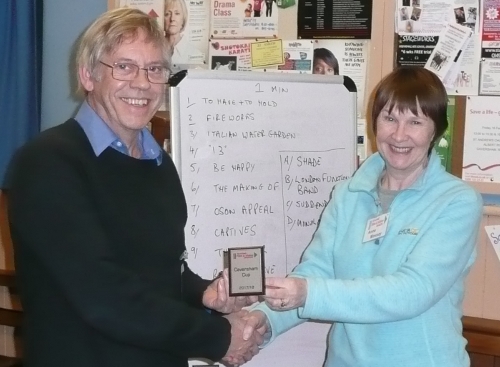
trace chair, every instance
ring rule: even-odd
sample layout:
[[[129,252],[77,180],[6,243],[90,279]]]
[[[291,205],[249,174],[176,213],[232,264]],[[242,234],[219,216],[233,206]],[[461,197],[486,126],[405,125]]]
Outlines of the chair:
[[[466,347],[471,359],[471,367],[495,367],[500,366],[500,321],[474,317],[465,316],[462,318],[463,326],[463,334],[468,342]]]
[[[9,308],[0,307],[0,325],[14,328],[14,335],[18,334],[22,325],[22,311]],[[0,286],[7,287],[10,291],[14,289],[16,285],[15,276],[15,272],[12,270],[8,270],[0,269]],[[0,367],[22,367],[22,359],[19,357],[13,357],[0,354]]]

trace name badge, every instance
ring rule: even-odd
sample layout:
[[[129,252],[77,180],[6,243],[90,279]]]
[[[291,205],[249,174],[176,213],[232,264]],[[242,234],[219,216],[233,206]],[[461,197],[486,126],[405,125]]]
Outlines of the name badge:
[[[367,223],[363,239],[363,243],[370,241],[375,240],[382,237],[386,234],[389,217],[389,213],[386,213],[370,219]]]

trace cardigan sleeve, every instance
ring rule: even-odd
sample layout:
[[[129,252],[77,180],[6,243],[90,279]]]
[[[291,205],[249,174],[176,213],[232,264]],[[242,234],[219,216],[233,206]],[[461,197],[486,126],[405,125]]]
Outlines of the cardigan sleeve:
[[[200,357],[218,360],[223,357],[229,347],[231,335],[230,324],[226,319],[213,315],[200,308],[170,297],[151,288],[141,276],[120,265],[108,245],[109,239],[95,212],[95,206],[89,197],[78,162],[59,148],[41,149],[39,144],[31,144],[16,155],[9,174],[8,209],[12,236],[17,251],[29,252],[30,256],[43,265],[50,277],[79,317],[92,328],[117,342],[140,348],[162,350],[175,355],[190,357]],[[200,291],[206,282],[190,273],[190,283],[201,297]],[[29,272],[29,264],[25,264],[24,271]],[[30,274],[32,280],[37,276]]]

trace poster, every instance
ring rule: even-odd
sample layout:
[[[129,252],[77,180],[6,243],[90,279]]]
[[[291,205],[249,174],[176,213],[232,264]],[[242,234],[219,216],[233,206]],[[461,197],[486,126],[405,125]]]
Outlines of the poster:
[[[480,43],[479,34],[472,34],[464,46],[460,55],[457,61],[454,65],[444,83],[447,89],[448,95],[478,95],[479,85]]]
[[[250,46],[251,48],[251,53],[252,67],[255,68],[273,67],[275,66],[284,64],[284,57],[282,39],[270,39],[268,40],[264,40],[252,42]]]
[[[488,182],[500,182],[500,105],[497,97],[483,96],[475,96],[467,98],[465,121],[464,144],[462,178],[467,181]]]
[[[423,66],[437,74],[445,86],[449,95],[478,95],[480,75],[479,75],[480,49],[479,23],[477,17],[479,6],[478,0],[397,0],[395,17],[398,36],[398,41],[396,61],[398,66],[406,65],[411,66]]]
[[[440,37],[431,35],[411,35],[399,35],[398,38],[396,61],[398,66],[424,66],[432,52]]]
[[[164,29],[163,16],[164,0],[120,0],[119,7],[128,7],[138,9],[149,15],[151,17],[155,18],[158,22],[161,28]]]
[[[483,59],[481,63],[480,74],[480,84],[479,93],[485,95],[500,95],[500,8],[500,0],[485,0],[482,10],[482,14],[481,21],[482,25],[481,40],[481,56]]]
[[[440,34],[438,42],[426,63],[425,67],[436,74],[442,81],[450,77],[449,74],[453,69],[454,65],[457,61],[466,43],[471,35],[471,30],[467,27],[458,24],[448,23],[444,28]]]
[[[365,111],[364,105],[366,74],[368,59],[368,41],[364,40],[315,40],[314,51],[313,74],[335,74],[348,76],[353,80],[357,88],[357,103],[358,117],[364,117]]]
[[[250,40],[240,39],[212,39],[209,44],[209,67],[211,70],[228,71],[252,71],[251,61]]]
[[[483,12],[482,21],[482,35],[483,47],[489,47],[488,42],[500,41],[500,19],[499,15],[500,9],[500,0],[484,0]]]
[[[209,0],[198,0],[194,1],[186,0],[120,0],[120,7],[128,6],[139,9],[157,19],[160,26],[164,31],[166,40],[172,47],[172,64],[171,68],[174,73],[183,69],[187,69],[195,67],[200,68],[205,68],[207,52],[209,17]]]
[[[406,34],[419,33],[438,36],[446,23],[451,23],[458,24],[469,27],[473,32],[478,33],[479,29],[476,19],[478,4],[478,0],[397,0],[396,19],[396,32],[400,34]]]
[[[484,228],[487,234],[487,237],[489,240],[494,249],[496,255],[499,260],[500,260],[500,225],[491,225],[489,226],[485,226]]]
[[[452,1],[448,0],[397,0],[396,19],[396,30],[400,35],[416,33],[420,33],[428,35],[439,36],[444,24],[451,20],[452,15]]]
[[[254,69],[254,71],[279,72],[284,73],[311,74],[313,65],[313,55],[314,41],[310,40],[283,40],[283,54],[284,64],[274,67],[270,67],[262,69]]]
[[[483,95],[500,95],[500,59],[494,58],[484,59],[481,63],[481,75],[480,88],[479,93]]]
[[[298,19],[297,23],[298,33],[298,38],[303,39],[344,38],[369,39],[371,38],[373,0],[359,0],[355,1],[349,0],[300,0],[298,3]]]
[[[186,1],[184,0],[165,0],[164,19],[165,35],[167,40],[173,47],[172,61],[173,67],[173,71],[206,65],[206,58],[207,54],[209,17],[208,18],[209,6],[209,0]]]
[[[277,37],[278,33],[278,9],[274,0],[240,0],[226,1],[210,0],[210,11],[211,21],[210,32],[211,38],[245,38],[249,37],[256,38],[270,38]]]

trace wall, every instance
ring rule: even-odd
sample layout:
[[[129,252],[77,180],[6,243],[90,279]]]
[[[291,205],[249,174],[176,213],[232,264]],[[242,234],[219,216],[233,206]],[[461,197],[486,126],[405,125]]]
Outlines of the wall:
[[[73,55],[73,46],[76,40],[87,26],[100,14],[107,10],[107,0],[66,1],[68,0],[44,0],[44,11],[43,60],[42,95],[41,130],[60,124],[73,115],[78,107],[81,100],[76,97],[74,92],[76,88],[76,74],[74,70]]]
[[[485,207],[477,244],[478,253],[476,261],[467,279],[464,303],[464,315],[489,319],[500,320],[500,302],[498,282],[500,278],[500,263],[498,258],[484,228],[485,226],[500,225],[500,207]]]

